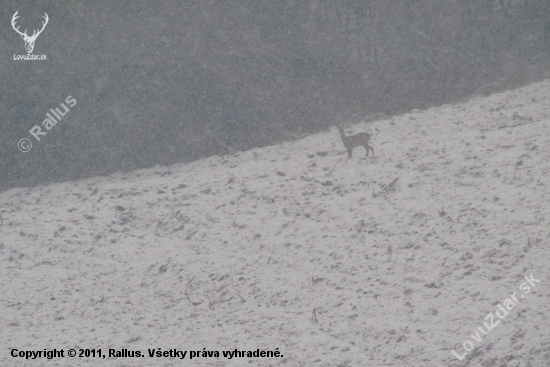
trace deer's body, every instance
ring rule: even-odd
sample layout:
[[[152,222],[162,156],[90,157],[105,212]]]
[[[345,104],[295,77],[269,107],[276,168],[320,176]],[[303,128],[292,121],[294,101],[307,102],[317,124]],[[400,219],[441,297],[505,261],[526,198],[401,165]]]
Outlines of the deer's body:
[[[374,150],[368,143],[371,136],[370,134],[364,132],[349,136],[346,136],[344,130],[342,126],[338,126],[339,133],[342,141],[344,145],[348,152],[348,159],[352,159],[352,152],[355,147],[362,146],[366,149],[366,158],[369,154],[369,148],[374,155]]]

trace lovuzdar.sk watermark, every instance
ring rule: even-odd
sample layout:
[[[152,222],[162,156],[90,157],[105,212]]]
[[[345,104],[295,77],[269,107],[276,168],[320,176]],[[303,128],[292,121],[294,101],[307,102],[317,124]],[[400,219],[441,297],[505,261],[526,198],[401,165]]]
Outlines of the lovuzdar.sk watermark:
[[[516,291],[510,295],[510,297],[503,301],[502,304],[498,304],[495,313],[498,318],[496,322],[492,311],[483,318],[491,323],[489,324],[486,322],[483,323],[486,329],[481,326],[474,332],[476,333],[469,336],[476,342],[481,343],[484,334],[485,336],[496,327],[500,323],[501,319],[504,319],[508,314],[519,302],[519,300],[516,296]],[[527,283],[523,283],[518,287],[523,293],[519,296],[521,300],[531,291],[531,287],[533,288],[541,281],[534,278],[532,273],[530,277],[525,276]],[[458,354],[455,350],[451,351],[456,358],[462,361],[468,353],[474,349],[474,345],[470,340],[466,340],[463,344],[463,347],[466,353],[462,355]]]
[[[66,106],[74,107],[77,103],[76,99],[69,95],[65,100],[66,105],[63,103],[60,104],[60,108],[51,109],[48,113],[46,113],[47,118],[42,122],[42,127],[38,125],[33,126],[29,131],[30,135],[37,141],[41,141],[41,136],[47,135],[47,131],[51,130],[60,120],[70,112],[70,108]],[[24,138],[19,141],[18,146],[19,150],[24,153],[29,152],[32,148],[32,142],[29,138]],[[42,131],[44,127],[45,131]]]
[[[21,32],[16,24],[16,21],[19,17],[17,10],[13,15],[11,23],[12,27],[21,37],[25,43],[25,49],[28,54],[22,54],[20,55],[14,54],[14,60],[38,61],[39,60],[47,60],[47,54],[36,55],[32,54],[35,44],[37,38],[43,31],[48,23],[49,19],[48,15],[45,12],[43,24],[40,30],[35,29],[32,35],[30,37],[27,33],[27,30]]]
[[[47,55],[45,54],[39,55],[29,54],[25,55],[25,54],[18,55],[14,54],[14,60],[34,61],[38,61],[47,60]]]

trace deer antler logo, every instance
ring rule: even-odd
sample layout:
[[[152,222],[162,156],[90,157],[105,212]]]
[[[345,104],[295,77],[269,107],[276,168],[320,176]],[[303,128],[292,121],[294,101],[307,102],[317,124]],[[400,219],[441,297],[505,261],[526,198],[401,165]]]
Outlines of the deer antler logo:
[[[19,31],[19,25],[16,29],[16,19],[19,18],[17,10],[12,19],[11,23],[13,28],[16,32],[20,34],[25,43],[25,47],[28,54],[31,54],[34,48],[35,42],[37,38],[42,32],[46,26],[48,22],[49,18],[47,14],[45,13],[43,25],[41,31],[34,30],[32,36],[27,36],[26,28],[24,32]]]

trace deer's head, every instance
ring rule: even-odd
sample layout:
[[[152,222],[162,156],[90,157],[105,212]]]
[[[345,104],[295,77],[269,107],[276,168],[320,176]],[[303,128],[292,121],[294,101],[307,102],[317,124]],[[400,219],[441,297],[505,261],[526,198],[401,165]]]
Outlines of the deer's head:
[[[25,47],[28,54],[32,53],[37,38],[47,25],[49,19],[46,13],[44,17],[45,21],[43,23],[41,31],[34,30],[32,36],[28,36],[26,33],[26,28],[24,32],[19,31],[19,26],[16,27],[16,19],[19,18],[17,10],[12,19],[11,23],[13,28],[16,32],[20,34],[25,43]]]

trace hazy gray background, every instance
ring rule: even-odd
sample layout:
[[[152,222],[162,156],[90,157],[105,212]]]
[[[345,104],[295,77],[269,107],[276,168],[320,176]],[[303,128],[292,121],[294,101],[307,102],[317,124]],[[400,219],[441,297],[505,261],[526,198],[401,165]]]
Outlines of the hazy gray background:
[[[347,0],[201,1],[31,2],[3,1],[0,19],[1,117],[0,134],[0,189],[60,181],[179,162],[274,143],[321,130],[340,122],[355,122],[367,115],[392,114],[463,99],[469,95],[490,93],[548,77],[550,42],[550,2],[546,0],[414,0],[400,1],[376,0]],[[79,103],[27,154],[16,149],[19,139],[29,136],[28,129],[44,120],[49,109],[58,107],[71,94]],[[13,54],[25,54],[24,43],[9,22],[18,9],[20,30],[40,28],[44,11],[51,20],[36,42],[34,54],[47,54],[48,61],[13,61]]]

